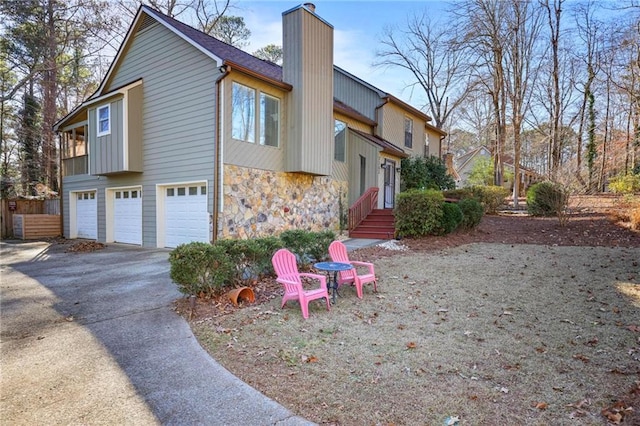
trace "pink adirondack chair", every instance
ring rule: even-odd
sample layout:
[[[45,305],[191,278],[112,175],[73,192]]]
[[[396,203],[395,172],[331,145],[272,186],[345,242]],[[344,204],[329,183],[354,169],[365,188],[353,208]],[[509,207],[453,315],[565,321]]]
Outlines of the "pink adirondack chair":
[[[349,284],[349,283],[355,285],[358,298],[363,298],[363,285],[367,283],[373,283],[374,287],[374,292],[377,292],[377,280],[374,269],[374,265],[368,262],[350,261],[348,257],[347,250],[344,244],[339,241],[333,241],[329,247],[329,254],[333,262],[349,263],[355,267],[349,270],[339,272],[338,277],[338,285]],[[359,268],[363,273],[358,273]],[[367,273],[363,272],[366,267]]]
[[[300,304],[303,316],[306,320],[309,316],[308,303],[312,300],[325,298],[327,306],[327,310],[330,310],[329,294],[327,288],[326,277],[322,275],[309,273],[299,273],[295,255],[286,249],[280,249],[272,256],[272,263],[277,276],[277,282],[281,283],[284,287],[284,293],[281,307],[282,309],[288,300],[298,300]],[[303,287],[301,277],[306,277],[316,279],[320,282],[320,287],[316,289],[306,290]]]

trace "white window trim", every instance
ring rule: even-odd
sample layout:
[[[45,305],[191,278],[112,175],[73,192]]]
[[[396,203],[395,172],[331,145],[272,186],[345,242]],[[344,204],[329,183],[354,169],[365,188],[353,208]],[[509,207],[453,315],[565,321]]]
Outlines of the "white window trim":
[[[96,108],[96,125],[97,135],[98,137],[108,135],[112,134],[111,133],[111,123],[110,104],[108,104]],[[100,130],[100,111],[104,109],[107,109],[108,120],[107,122],[108,126],[107,130],[103,131]]]

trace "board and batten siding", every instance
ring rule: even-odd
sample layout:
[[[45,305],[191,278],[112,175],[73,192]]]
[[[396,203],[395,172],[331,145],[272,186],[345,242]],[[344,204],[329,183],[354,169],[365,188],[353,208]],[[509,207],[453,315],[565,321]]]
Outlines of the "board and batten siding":
[[[114,99],[98,104],[88,110],[89,151],[93,153],[89,157],[89,172],[97,175],[111,172],[115,170],[123,170],[124,166],[123,161],[124,126],[123,117],[123,99],[120,95],[119,99]],[[97,136],[97,109],[106,105],[110,105],[110,133],[102,136]]]
[[[332,171],[333,152],[333,27],[303,7],[299,7],[283,15],[283,79],[294,87],[289,97],[289,124],[288,143],[285,156],[285,171],[308,173],[318,175],[330,175]]]
[[[349,164],[349,190],[348,205],[351,206],[363,194],[360,192],[361,184],[361,172],[360,168],[361,161],[361,157],[365,158],[366,165],[364,186],[365,190],[369,188],[378,186],[378,174],[381,169],[379,155],[381,148],[364,139],[360,136],[353,132],[349,132],[349,140],[350,148],[348,152]]]
[[[425,122],[422,118],[410,113],[391,103],[387,103],[381,109],[381,124],[378,128],[378,135],[384,139],[392,143],[403,150],[408,154],[412,156],[423,155],[425,143]],[[413,129],[412,148],[405,147],[404,140],[404,122],[405,116],[413,120]]]
[[[156,247],[156,185],[207,181],[208,211],[213,212],[213,181],[216,168],[215,162],[216,110],[216,80],[221,75],[214,61],[157,22],[136,33],[123,55],[105,90],[109,91],[142,78],[142,109],[143,125],[141,131],[143,143],[142,157],[143,173],[107,177],[107,187],[118,187],[142,185],[143,195],[143,245]],[[99,238],[104,238],[105,217],[98,217]],[[98,197],[99,211],[104,215],[104,190]]]
[[[376,120],[376,109],[382,102],[379,93],[337,70],[334,70],[334,97],[357,111],[364,116],[374,121]]]
[[[347,131],[345,144],[346,148],[345,162],[333,161],[332,177],[336,180],[341,181],[349,181],[349,170],[354,167],[359,167],[359,164],[349,164],[350,159],[349,152],[353,149],[352,144],[354,143],[351,138],[351,132]],[[371,126],[355,119],[339,113],[334,113],[334,119],[346,123],[348,128],[355,129],[367,133],[371,133]],[[334,136],[334,147],[335,145],[335,134]]]
[[[223,113],[224,126],[223,124],[224,163],[237,166],[277,171],[284,171],[284,154],[287,144],[287,93],[261,81],[238,73],[232,73],[223,80],[222,84],[224,103]],[[280,138],[278,147],[266,146],[260,144],[258,136],[254,143],[232,139],[232,91],[233,81],[256,90],[256,102],[259,102],[259,93],[265,93],[280,100]],[[258,115],[255,125],[258,130],[260,124]]]

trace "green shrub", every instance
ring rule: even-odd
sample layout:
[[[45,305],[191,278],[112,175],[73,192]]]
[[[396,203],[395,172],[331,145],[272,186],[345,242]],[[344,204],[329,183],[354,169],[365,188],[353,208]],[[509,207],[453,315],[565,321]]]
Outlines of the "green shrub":
[[[414,189],[437,189],[442,190],[455,188],[455,182],[452,176],[449,175],[444,161],[437,157],[433,156],[427,157],[411,157],[402,160],[400,173],[401,179],[401,187],[402,191],[406,191]]]
[[[509,191],[505,188],[500,186],[491,185],[489,186],[472,186],[470,189],[474,195],[474,197],[484,206],[485,213],[490,214],[495,214],[500,206],[504,205],[505,198],[509,195]]]
[[[466,187],[468,188],[462,188],[450,190],[443,191],[443,194],[445,198],[449,198],[459,200],[470,198],[474,198],[474,194],[471,188]]]
[[[528,189],[526,194],[527,202],[527,209],[529,214],[533,216],[557,216],[560,218],[564,217],[569,197],[569,193],[560,185],[547,181],[534,184]]]
[[[262,238],[245,240],[219,240],[214,244],[223,248],[225,252],[230,258],[235,267],[234,281],[239,282],[246,282],[258,279],[265,275],[269,275],[273,274],[273,269],[271,261],[271,257],[276,250],[282,247],[282,241],[275,237],[266,237]]]
[[[628,175],[623,175],[610,179],[609,184],[609,188],[613,193],[620,194],[633,194],[640,191],[640,175],[634,175],[630,174]]]
[[[331,231],[312,232],[303,230],[288,230],[283,232],[280,236],[283,246],[298,256],[299,262],[303,265],[307,265],[315,261],[320,261],[325,260],[328,254],[328,248],[330,244],[335,238],[335,233]]]
[[[418,237],[431,234],[436,234],[440,232],[443,213],[443,206],[444,197],[441,191],[426,189],[428,190],[411,190],[398,194],[397,199],[396,207],[394,211],[396,232],[400,237]]]
[[[460,225],[461,229],[470,230],[478,226],[481,220],[484,213],[484,209],[482,205],[479,201],[474,198],[466,198],[458,201],[458,206],[463,214],[463,219]]]
[[[171,251],[169,258],[170,266],[170,277],[178,286],[179,291],[188,295],[197,295],[203,297],[209,296],[215,293],[226,285],[230,285],[234,274],[234,265],[223,247],[200,242],[194,242],[180,245]]]
[[[443,234],[448,234],[452,232],[458,228],[462,222],[464,217],[462,211],[457,203],[452,203],[446,202],[442,205],[443,213],[441,223],[441,228],[440,232]]]

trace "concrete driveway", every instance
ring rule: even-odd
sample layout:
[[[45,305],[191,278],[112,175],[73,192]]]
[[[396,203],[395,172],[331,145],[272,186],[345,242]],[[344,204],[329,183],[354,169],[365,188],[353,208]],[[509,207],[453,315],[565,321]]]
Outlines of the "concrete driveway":
[[[64,253],[70,244],[49,244],[41,242],[0,242],[0,346],[1,366],[0,389],[0,419],[3,424],[22,425],[47,424],[96,424],[239,425],[310,424],[239,380],[218,364],[201,348],[185,321],[172,310],[172,302],[182,296],[169,278],[168,250],[153,250],[114,244],[96,252],[84,253]]]

